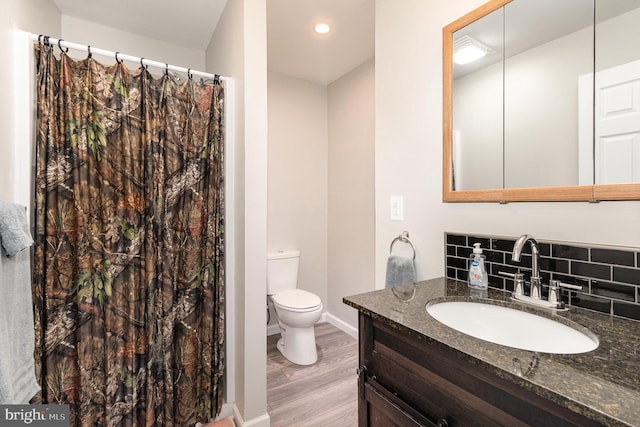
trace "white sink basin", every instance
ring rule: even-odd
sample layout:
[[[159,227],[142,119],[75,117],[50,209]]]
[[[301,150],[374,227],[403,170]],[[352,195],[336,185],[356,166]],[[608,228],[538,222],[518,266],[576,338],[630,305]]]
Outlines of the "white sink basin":
[[[588,352],[598,348],[599,340],[591,331],[576,324],[572,327],[547,318],[519,310],[501,306],[477,302],[463,301],[444,301],[426,305],[426,309],[429,314],[440,322],[462,333],[490,342],[510,347],[537,352],[560,354],[575,354]]]

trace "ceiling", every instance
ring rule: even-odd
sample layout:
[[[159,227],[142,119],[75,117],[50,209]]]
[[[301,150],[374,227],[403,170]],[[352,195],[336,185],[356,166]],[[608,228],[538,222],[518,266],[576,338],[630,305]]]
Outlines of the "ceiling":
[[[267,0],[267,29],[268,69],[302,79],[322,84],[328,84],[374,56],[374,0]],[[62,14],[90,21],[153,38],[205,51],[226,4],[226,0],[53,0]],[[321,19],[331,23],[334,31],[324,36],[314,35],[312,24]],[[190,64],[174,64],[187,67]],[[163,58],[152,58],[161,62]]]
[[[267,0],[268,64],[269,70],[279,72],[303,79],[325,84],[329,83],[374,57],[374,0]],[[327,20],[333,27],[333,31],[325,36],[318,36],[313,31],[313,24],[319,20]]]

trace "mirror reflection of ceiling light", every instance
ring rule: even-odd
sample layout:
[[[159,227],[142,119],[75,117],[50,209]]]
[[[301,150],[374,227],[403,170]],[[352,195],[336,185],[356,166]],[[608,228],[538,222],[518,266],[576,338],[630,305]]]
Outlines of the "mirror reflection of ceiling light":
[[[328,22],[321,21],[314,24],[314,31],[318,34],[325,35],[323,34],[328,34],[331,30],[331,26]]]
[[[453,46],[453,62],[459,65],[463,65],[479,59],[487,55],[495,53],[495,51],[489,47],[467,35],[463,35],[455,40]]]

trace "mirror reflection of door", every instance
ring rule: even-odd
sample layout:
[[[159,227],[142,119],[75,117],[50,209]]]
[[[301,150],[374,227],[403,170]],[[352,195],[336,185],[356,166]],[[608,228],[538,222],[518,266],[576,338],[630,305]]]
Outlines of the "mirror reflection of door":
[[[596,184],[604,184],[640,182],[640,60],[596,73],[595,134],[595,169]]]
[[[593,149],[595,170],[590,165],[590,161],[581,165],[581,172],[586,175],[582,178],[587,180],[592,173],[596,184],[610,184],[640,182],[640,60],[638,60],[597,72],[595,80],[595,99],[593,116],[595,120],[595,145]],[[580,100],[581,110],[590,108],[591,98],[590,94],[592,79],[592,74],[581,77],[581,95]],[[581,140],[581,150],[589,151],[591,141],[587,132]],[[591,118],[586,114],[581,117],[581,127],[590,126]]]
[[[595,71],[596,81],[593,80],[593,72],[581,77],[579,105],[580,113],[580,184],[601,184],[634,183],[640,182],[640,148],[639,144],[640,118],[640,94],[638,85],[640,84],[640,43],[635,42],[640,39],[640,0],[595,0],[595,46],[596,54]],[[594,103],[592,90],[596,98]]]

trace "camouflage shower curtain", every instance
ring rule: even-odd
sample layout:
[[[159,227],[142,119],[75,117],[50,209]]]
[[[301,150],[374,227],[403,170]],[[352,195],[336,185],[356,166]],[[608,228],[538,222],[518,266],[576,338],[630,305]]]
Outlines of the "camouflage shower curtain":
[[[92,59],[74,60],[62,53],[58,59],[52,46],[36,44],[37,114],[36,131],[34,296],[36,327],[36,361],[43,403],[69,403],[74,426],[187,426],[214,416],[221,409],[224,372],[224,259],[223,83],[218,81],[197,82],[168,74],[155,78],[143,67],[131,72],[122,62],[106,67]]]

